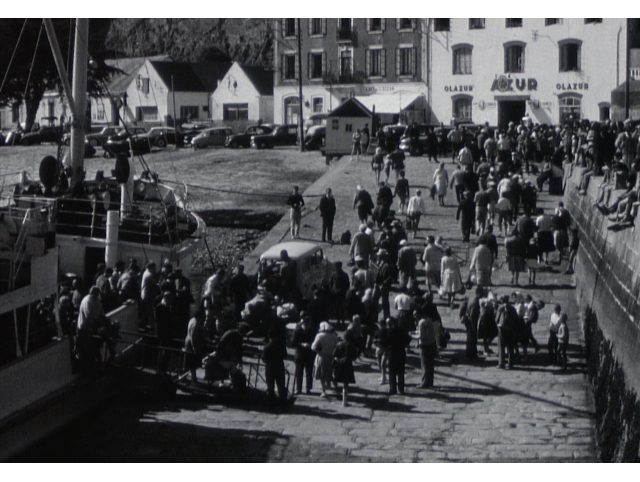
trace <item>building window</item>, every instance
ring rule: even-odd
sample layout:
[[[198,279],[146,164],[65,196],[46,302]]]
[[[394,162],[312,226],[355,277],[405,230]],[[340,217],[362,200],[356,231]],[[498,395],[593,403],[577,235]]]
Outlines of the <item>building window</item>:
[[[198,119],[199,115],[198,110],[198,106],[181,106],[180,109],[180,117],[183,119]]]
[[[353,54],[352,49],[348,48],[342,48],[339,53],[339,74],[343,80],[347,81],[351,78],[353,70]]]
[[[370,77],[384,77],[386,72],[385,59],[385,52],[382,48],[368,49],[367,52],[366,62],[367,62],[366,68],[367,76]]]
[[[227,121],[248,120],[248,111],[249,111],[247,103],[241,104],[237,104],[223,104],[223,120]],[[181,116],[182,114],[182,107],[181,109]]]
[[[368,31],[371,32],[382,32],[383,30],[383,19],[381,18],[372,18],[368,19]]]
[[[299,117],[300,105],[298,97],[289,97],[284,99],[284,110],[285,116],[284,123],[291,125],[297,125]]]
[[[505,73],[523,73],[525,68],[525,46],[522,44],[511,44],[509,45],[505,45]]]
[[[353,125],[351,124],[345,124],[345,131],[348,132],[352,132],[353,130]]]
[[[472,120],[472,98],[468,96],[461,96],[453,99],[452,103],[453,109],[453,118],[459,122]]]
[[[603,103],[599,104],[599,120],[601,121],[605,121],[610,119],[610,104],[606,103]]]
[[[312,109],[314,113],[322,113],[324,110],[324,99],[321,97],[314,97],[312,100]]]
[[[137,121],[143,122],[150,121],[154,121],[158,120],[158,106],[142,106],[137,108]]]
[[[142,93],[147,94],[149,93],[149,78],[147,77],[143,77],[139,75],[136,79],[136,85],[137,89],[141,91]]]
[[[449,31],[450,29],[450,19],[448,18],[437,18],[435,19],[434,20],[434,31],[438,32],[439,31]]]
[[[581,46],[579,41],[567,41],[563,43],[560,43],[559,52],[559,68],[560,72],[580,71]]]
[[[571,117],[575,120],[581,118],[581,97],[579,96],[570,94],[559,98],[559,119],[561,124],[567,122]]]
[[[295,37],[296,35],[296,19],[294,18],[287,18],[283,19],[283,36],[286,37]]]
[[[397,29],[400,30],[412,30],[413,28],[413,19],[409,18],[399,18],[397,21]]]
[[[309,19],[309,34],[313,36],[322,35],[324,34],[323,19],[319,18],[313,18]]]
[[[97,104],[96,113],[96,117],[95,115],[96,120],[105,120],[106,116],[105,108],[104,104]]]
[[[550,26],[554,25],[561,24],[561,19],[557,18],[545,18],[545,26]]]
[[[505,24],[507,29],[508,28],[515,28],[522,27],[523,23],[521,18],[507,18]]]
[[[309,54],[309,79],[322,79],[324,72],[325,54],[322,52],[315,53],[314,51]]]
[[[352,18],[339,18],[338,21],[338,25],[337,36],[338,40],[352,40],[353,37],[352,32]]]
[[[334,130],[339,130],[339,119],[332,119],[331,125],[331,129]]]
[[[283,80],[294,80],[297,78],[296,59],[296,54],[284,54],[282,57],[282,72]]]
[[[461,46],[453,47],[453,75],[468,75],[472,73],[472,47],[467,45]]]
[[[20,104],[18,103],[14,103],[11,109],[11,113],[12,123],[18,123],[20,118]]]
[[[587,24],[597,24],[602,23],[602,18],[585,18],[584,23]]]
[[[413,76],[415,71],[415,51],[413,47],[402,47],[397,49],[397,64],[396,62],[398,76]]]
[[[485,19],[483,18],[470,18],[469,21],[469,29],[484,29],[485,27]]]

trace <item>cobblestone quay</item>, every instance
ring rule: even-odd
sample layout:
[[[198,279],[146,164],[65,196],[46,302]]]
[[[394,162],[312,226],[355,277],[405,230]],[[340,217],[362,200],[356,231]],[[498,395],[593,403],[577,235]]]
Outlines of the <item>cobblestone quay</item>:
[[[31,452],[32,457],[82,460],[289,461],[319,461],[323,462],[364,461],[438,462],[443,461],[594,461],[593,410],[587,383],[573,280],[563,273],[565,265],[538,274],[536,288],[517,288],[546,303],[533,332],[543,348],[546,344],[549,318],[554,303],[560,303],[568,314],[571,337],[569,370],[562,372],[547,362],[545,349],[530,357],[527,365],[508,370],[499,370],[495,354],[471,364],[464,360],[464,327],[458,322],[457,308],[438,306],[445,325],[451,332],[453,339],[437,360],[434,389],[420,390],[420,362],[415,347],[408,357],[406,395],[389,397],[387,385],[381,386],[375,360],[364,357],[355,364],[356,386],[349,399],[351,406],[343,408],[337,398],[321,399],[316,385],[312,395],[300,395],[291,410],[275,413],[257,408],[231,407],[183,396],[152,406],[126,401],[114,402],[97,416],[74,427],[64,440],[51,440],[44,446]],[[356,184],[361,184],[374,196],[376,191],[368,157],[356,164],[343,159],[306,191],[307,210],[301,230],[302,239],[320,240],[321,225],[315,196],[332,187],[338,207],[333,237],[348,229],[354,233],[359,225],[352,204]],[[421,222],[423,228],[410,243],[421,251],[427,234],[441,235],[464,259],[467,255],[455,217],[455,194],[449,191],[444,208],[427,198],[428,213]],[[436,165],[421,158],[407,158],[406,166],[413,193],[418,186],[427,194]],[[246,261],[247,268],[251,267],[263,249],[288,237],[288,216],[284,217]],[[496,294],[509,294],[514,291],[506,268],[504,248],[501,244],[497,270],[493,277]],[[325,244],[325,252],[331,261],[347,260],[348,246]],[[551,211],[560,199],[546,194],[540,195],[539,206]],[[448,162],[449,174],[455,167]]]

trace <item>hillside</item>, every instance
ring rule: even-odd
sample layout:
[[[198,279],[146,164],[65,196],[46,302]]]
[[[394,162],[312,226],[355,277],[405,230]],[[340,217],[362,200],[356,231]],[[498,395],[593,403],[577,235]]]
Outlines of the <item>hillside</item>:
[[[167,54],[180,61],[196,61],[230,59],[244,63],[260,65],[267,67],[272,67],[272,45],[273,33],[270,19],[169,19],[114,19],[106,41],[107,48],[120,56],[147,56],[161,54]]]

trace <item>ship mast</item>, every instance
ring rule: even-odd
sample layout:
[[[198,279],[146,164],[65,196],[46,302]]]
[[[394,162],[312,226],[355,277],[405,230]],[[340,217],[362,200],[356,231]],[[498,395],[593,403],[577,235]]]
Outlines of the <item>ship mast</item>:
[[[45,28],[51,47],[55,62],[72,114],[70,152],[72,167],[72,177],[70,185],[72,190],[83,180],[84,166],[83,168],[85,135],[88,58],[88,46],[89,20],[78,18],[75,23],[75,32],[72,86],[69,85],[67,72],[51,19],[44,19]]]

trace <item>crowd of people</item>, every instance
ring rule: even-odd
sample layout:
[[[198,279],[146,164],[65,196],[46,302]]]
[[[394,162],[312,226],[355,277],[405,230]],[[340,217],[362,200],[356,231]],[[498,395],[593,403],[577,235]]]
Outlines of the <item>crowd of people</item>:
[[[347,258],[335,262],[331,278],[314,286],[310,299],[304,299],[300,289],[296,263],[284,249],[278,262],[261,268],[256,279],[246,275],[241,264],[231,274],[221,267],[207,281],[196,306],[188,279],[167,261],[159,269],[150,262],[142,273],[133,259],[128,266],[100,267],[88,295],[83,297],[76,285],[62,291],[61,316],[68,330],[77,334],[80,356],[96,350],[91,341],[106,312],[128,298],[139,301],[141,328],[155,332],[162,347],[182,338],[192,381],[197,379],[197,368],[213,360],[231,376],[242,361],[242,340],[252,336],[260,339],[269,401],[286,403],[290,396],[286,382],[287,345],[293,349],[295,394],[312,393],[314,381],[320,383],[320,396],[330,398],[334,394],[347,406],[359,360],[369,359],[379,367],[381,384],[388,385],[390,395],[405,392],[407,353],[417,349],[423,373],[420,388],[433,388],[435,362],[451,336],[438,310],[459,308],[457,319],[466,328],[466,357],[470,362],[493,355],[492,344],[497,341],[497,364],[501,369],[528,362],[528,349],[540,350],[532,331],[545,304],[520,290],[520,274],[527,270],[529,287],[535,286],[537,273],[564,264],[564,273],[572,274],[579,243],[579,231],[562,201],[551,211],[538,208],[538,195],[547,183],[557,183],[564,163],[586,168],[580,189],[584,193],[595,177],[606,174],[599,188],[599,208],[626,218],[638,198],[639,131],[629,124],[569,122],[560,127],[535,125],[526,117],[519,125],[512,123],[504,130],[454,128],[447,137],[455,167],[450,174],[438,147],[431,157],[438,163],[426,198],[407,176],[404,152],[396,146],[378,145],[370,159],[377,192],[373,195],[361,184],[357,186],[351,207],[357,229],[343,233],[334,241],[333,225],[339,207],[330,188],[320,197],[318,209],[322,224],[322,242],[349,244]],[[448,245],[442,236],[426,235],[424,247],[415,245],[422,239],[420,221],[429,218],[428,197],[439,207],[456,206],[455,217],[460,225],[462,245]],[[557,304],[549,321],[547,349],[550,361],[566,369],[569,338],[566,313]],[[288,199],[292,239],[300,239],[304,199],[296,185]],[[368,154],[369,131],[353,134],[356,161]],[[500,268],[509,271],[513,288],[499,295],[493,277]],[[624,195],[612,200],[610,193],[622,181],[628,188]],[[159,370],[166,370],[165,360],[159,359]],[[223,344],[208,355],[210,345]]]

